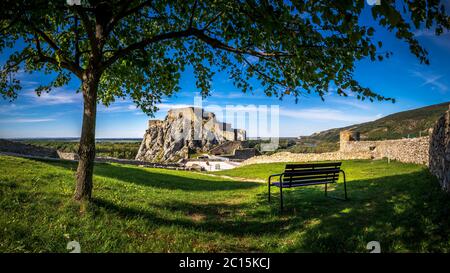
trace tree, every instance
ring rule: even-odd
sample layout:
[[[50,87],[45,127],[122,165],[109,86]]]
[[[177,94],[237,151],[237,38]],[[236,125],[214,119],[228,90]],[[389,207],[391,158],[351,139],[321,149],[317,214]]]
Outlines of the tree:
[[[423,63],[428,63],[427,52],[414,37],[414,30],[420,28],[433,29],[437,36],[450,28],[450,21],[442,4],[434,0],[411,0],[407,1],[381,0],[381,5],[368,6],[365,0],[315,1],[257,0],[204,0],[182,1],[143,0],[81,1],[81,5],[64,1],[27,0],[3,0],[0,15],[0,52],[8,57],[1,69],[1,94],[6,98],[15,99],[21,86],[16,76],[19,71],[42,71],[55,76],[52,82],[36,87],[37,94],[65,85],[73,77],[79,78],[84,101],[83,122],[79,148],[79,159],[75,196],[75,200],[87,200],[91,198],[95,148],[96,107],[99,102],[108,105],[118,97],[129,97],[145,112],[151,115],[157,110],[155,106],[163,96],[169,96],[178,90],[179,75],[188,65],[194,68],[197,87],[205,97],[209,94],[212,76],[218,71],[226,71],[235,85],[244,92],[252,92],[251,79],[259,80],[266,95],[280,98],[291,96],[296,99],[304,93],[316,93],[322,98],[328,92],[330,84],[335,84],[339,95],[345,96],[352,91],[361,99],[392,100],[360,85],[353,77],[354,64],[365,57],[374,61],[389,57],[391,52],[379,52],[383,41],[376,41],[373,27],[362,25],[359,19],[364,8],[370,8],[374,21],[386,28],[409,45],[410,51]]]

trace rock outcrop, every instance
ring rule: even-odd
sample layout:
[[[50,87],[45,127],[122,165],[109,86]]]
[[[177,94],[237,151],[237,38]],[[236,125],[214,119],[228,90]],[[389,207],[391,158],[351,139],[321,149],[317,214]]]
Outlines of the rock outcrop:
[[[442,187],[445,191],[450,192],[450,108],[437,122],[434,127],[432,135],[430,139],[429,156],[429,168],[431,173],[435,175],[438,179]]]
[[[245,130],[236,129],[232,129],[230,124],[218,122],[214,113],[207,112],[200,108],[189,107],[185,108],[175,109],[170,110],[164,120],[150,120],[148,129],[145,134],[141,145],[135,160],[154,162],[174,162],[188,157],[189,153],[193,153],[206,152],[216,145],[224,143],[228,141],[241,141],[245,140],[246,136]]]

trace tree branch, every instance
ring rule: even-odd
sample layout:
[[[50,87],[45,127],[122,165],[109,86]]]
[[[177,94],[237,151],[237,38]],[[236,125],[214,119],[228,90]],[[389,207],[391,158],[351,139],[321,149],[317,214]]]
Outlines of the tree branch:
[[[202,41],[208,44],[214,48],[222,49],[231,52],[241,54],[246,54],[251,55],[257,57],[265,58],[270,57],[284,57],[293,56],[293,54],[291,54],[284,52],[269,52],[257,51],[249,49],[250,50],[244,50],[233,47],[224,43],[217,39],[211,37],[205,34],[203,30],[196,29],[192,29],[192,35],[196,37]]]
[[[271,77],[265,73],[256,68],[253,64],[252,64],[244,57],[243,59],[245,63],[251,67],[251,69],[268,81],[282,86],[286,86],[285,84]]]
[[[203,30],[207,30],[211,24],[215,22],[219,17],[219,16],[223,14],[223,11],[220,12],[213,17],[202,29]]]
[[[112,17],[107,27],[106,32],[107,33],[109,33],[120,20],[128,16],[140,11],[142,9],[147,6],[151,6],[152,0],[148,0],[150,1],[144,1],[143,3],[139,4],[138,5],[127,10],[128,5],[129,7],[130,2],[125,1],[125,4],[122,9],[117,15]]]
[[[75,31],[75,42],[74,40],[75,46],[74,44],[75,50],[75,62],[79,67],[80,61],[80,57],[81,55],[79,45],[79,39],[78,22],[78,18],[76,15],[74,19]]]
[[[195,12],[198,2],[199,1],[195,0],[194,4],[193,5],[191,15],[189,21],[189,25],[188,23],[189,28],[192,28],[193,24],[193,20],[195,13]]]
[[[192,30],[188,29],[183,31],[174,32],[170,32],[154,36],[153,37],[144,39],[125,48],[116,51],[114,55],[104,62],[103,61],[102,67],[107,68],[120,58],[125,56],[135,50],[142,49],[150,44],[164,40],[175,38],[180,38],[187,37],[192,35]]]
[[[81,6],[75,5],[74,7],[76,11],[80,17],[87,34],[93,53],[97,56],[101,55],[97,46],[97,41],[95,36],[95,32],[93,28],[90,20],[85,11]]]
[[[80,69],[75,69],[72,64],[68,63],[64,61],[60,62],[54,58],[48,56],[43,53],[42,50],[40,43],[40,40],[37,34],[35,34],[35,43],[39,59],[38,62],[45,62],[53,64],[59,67],[60,66],[70,71],[76,75],[81,79],[82,75],[82,70]]]

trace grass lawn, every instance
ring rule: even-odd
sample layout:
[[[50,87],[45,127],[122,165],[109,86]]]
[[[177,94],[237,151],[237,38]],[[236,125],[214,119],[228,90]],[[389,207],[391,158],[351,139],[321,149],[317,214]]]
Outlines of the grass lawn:
[[[348,179],[349,202],[324,198],[323,186],[286,190],[284,211],[281,215],[276,192],[272,204],[267,204],[266,184],[247,182],[240,182],[188,172],[134,167],[115,164],[97,164],[95,168],[94,201],[88,205],[81,205],[72,201],[76,164],[69,162],[48,162],[4,156],[0,156],[0,252],[68,252],[65,245],[73,239],[81,243],[81,252],[345,252],[368,252],[365,248],[368,241],[379,240],[383,252],[450,252],[450,197],[439,190],[437,183],[423,166],[381,161],[347,161],[342,164]],[[268,174],[280,172],[285,165],[276,163],[246,166],[220,173],[232,176],[265,179]],[[335,194],[342,194],[342,185],[338,185]]]

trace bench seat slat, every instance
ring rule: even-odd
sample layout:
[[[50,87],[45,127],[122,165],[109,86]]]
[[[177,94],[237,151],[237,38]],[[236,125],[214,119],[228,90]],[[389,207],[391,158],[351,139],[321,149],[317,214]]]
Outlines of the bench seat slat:
[[[284,187],[282,188],[288,188],[292,187],[305,186],[314,185],[329,184],[336,183],[335,181],[325,180],[315,180],[317,181],[312,180],[310,181],[306,181],[299,183],[293,183],[283,182],[282,186]],[[280,183],[278,182],[274,182],[276,183],[272,183],[272,186],[280,187]]]
[[[301,169],[293,169],[285,170],[284,173],[286,174],[295,173],[312,172],[321,172],[325,173],[330,172],[339,172],[340,168],[338,167],[326,167],[328,168],[316,169],[309,168]]]
[[[286,182],[292,181],[290,182],[307,180],[320,179],[337,180],[339,177],[338,173],[335,174],[321,175],[315,175],[309,176],[311,175],[305,176],[290,176],[284,177],[283,181]]]
[[[300,164],[287,164],[285,167],[286,170],[290,169],[307,168],[315,168],[334,167],[340,167],[342,163],[341,162],[337,162],[335,163],[318,163]]]
[[[284,172],[284,177],[296,176],[315,175],[326,174],[330,174],[339,173],[340,169],[334,168],[333,169],[321,170],[308,170],[294,171]]]

